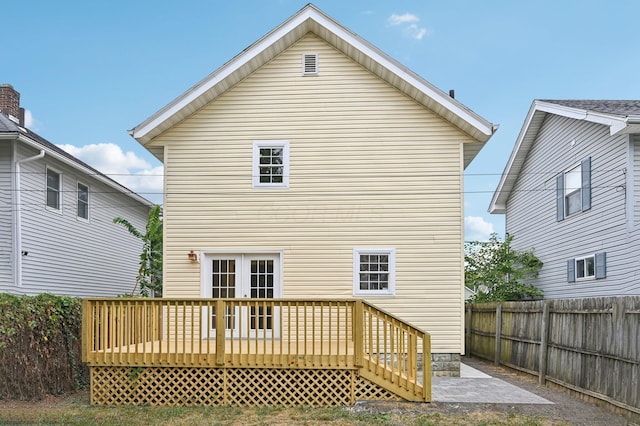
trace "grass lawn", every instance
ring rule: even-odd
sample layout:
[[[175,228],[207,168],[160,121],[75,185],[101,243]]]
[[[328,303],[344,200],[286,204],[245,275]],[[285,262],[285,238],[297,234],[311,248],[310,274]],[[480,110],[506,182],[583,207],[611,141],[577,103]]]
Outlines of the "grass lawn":
[[[348,407],[232,407],[102,407],[89,405],[87,393],[52,399],[51,397],[39,402],[0,401],[0,424],[17,424],[46,425],[50,424],[81,425],[95,424],[102,425],[279,425],[495,425],[548,425],[557,424],[543,417],[533,417],[512,413],[502,413],[490,411],[452,412],[448,409],[434,404],[386,404]]]

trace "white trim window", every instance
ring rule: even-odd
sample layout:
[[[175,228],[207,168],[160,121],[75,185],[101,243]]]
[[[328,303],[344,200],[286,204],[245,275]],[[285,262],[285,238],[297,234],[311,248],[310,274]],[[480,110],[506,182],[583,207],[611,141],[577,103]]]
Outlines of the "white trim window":
[[[567,281],[572,282],[606,278],[606,252],[599,252],[591,255],[569,259],[567,263]]]
[[[556,176],[556,209],[557,221],[561,221],[568,217],[591,208],[591,158],[589,157],[583,160],[569,169]]]
[[[575,259],[576,267],[576,280],[587,279],[593,279],[595,276],[595,256],[586,256],[588,257],[579,258]]]
[[[89,187],[81,182],[77,182],[77,218],[83,220],[89,220]]]
[[[569,216],[582,210],[582,171],[581,164],[578,165],[564,173],[564,194],[565,216]]]
[[[355,248],[353,251],[353,292],[354,296],[373,296],[377,295],[384,296],[395,295],[395,249],[391,248]]]
[[[289,141],[254,141],[253,146],[253,153],[252,182],[254,188],[289,188]]]
[[[46,207],[52,209],[60,211],[62,210],[62,174],[59,172],[48,167],[47,166],[45,179],[46,181],[46,201]]]

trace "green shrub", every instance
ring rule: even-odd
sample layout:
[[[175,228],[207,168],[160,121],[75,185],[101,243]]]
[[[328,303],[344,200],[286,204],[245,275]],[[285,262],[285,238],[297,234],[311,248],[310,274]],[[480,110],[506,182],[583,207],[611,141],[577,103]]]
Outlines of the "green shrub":
[[[55,395],[76,391],[88,386],[88,370],[81,362],[81,299],[43,294],[36,296],[18,296],[7,294],[0,294],[0,399],[19,399],[24,400],[39,399],[48,394]]]

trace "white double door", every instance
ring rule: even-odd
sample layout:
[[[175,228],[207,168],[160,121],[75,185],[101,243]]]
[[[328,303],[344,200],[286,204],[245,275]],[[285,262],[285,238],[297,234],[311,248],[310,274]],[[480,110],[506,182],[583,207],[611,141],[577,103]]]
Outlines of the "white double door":
[[[280,253],[249,253],[247,254],[205,254],[203,261],[203,296],[209,298],[217,298],[230,299],[236,298],[251,299],[269,299],[282,297],[281,266]],[[225,313],[225,337],[263,337],[267,338],[278,337],[279,309],[271,306],[261,306],[257,304],[253,306],[244,306],[228,307]],[[209,312],[210,336],[215,337],[216,311]]]

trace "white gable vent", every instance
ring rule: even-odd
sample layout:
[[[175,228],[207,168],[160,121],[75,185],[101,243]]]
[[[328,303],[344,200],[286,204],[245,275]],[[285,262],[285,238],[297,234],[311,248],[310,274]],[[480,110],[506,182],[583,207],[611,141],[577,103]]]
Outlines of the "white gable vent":
[[[303,64],[303,75],[318,75],[318,54],[312,53],[305,53],[302,58]]]

